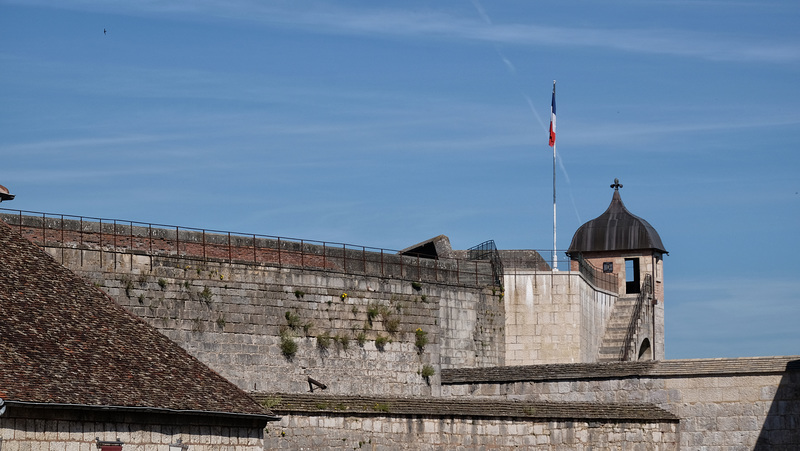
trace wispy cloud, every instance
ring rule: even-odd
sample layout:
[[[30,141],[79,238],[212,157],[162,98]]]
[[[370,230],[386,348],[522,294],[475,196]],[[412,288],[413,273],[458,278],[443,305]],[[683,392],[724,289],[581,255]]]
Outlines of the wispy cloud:
[[[682,29],[667,29],[564,27],[535,24],[501,23],[491,20],[478,2],[473,2],[479,14],[477,18],[436,10],[409,10],[378,8],[349,8],[323,3],[302,6],[284,3],[264,3],[251,0],[225,1],[216,0],[196,1],[179,1],[103,2],[95,0],[67,1],[38,0],[34,4],[55,7],[120,13],[193,16],[210,20],[246,20],[283,27],[301,27],[307,32],[326,34],[343,34],[377,36],[399,36],[414,39],[431,38],[486,42],[522,46],[560,46],[589,47],[646,54],[662,54],[722,61],[785,63],[800,61],[800,41],[779,36],[760,40],[752,38]]]

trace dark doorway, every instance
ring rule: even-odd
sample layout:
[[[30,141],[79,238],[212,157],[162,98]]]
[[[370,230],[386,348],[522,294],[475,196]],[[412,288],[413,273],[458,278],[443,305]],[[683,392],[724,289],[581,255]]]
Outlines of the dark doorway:
[[[640,292],[640,286],[641,284],[640,279],[639,258],[633,258],[627,259],[626,257],[625,262],[626,291],[627,294],[635,294]]]

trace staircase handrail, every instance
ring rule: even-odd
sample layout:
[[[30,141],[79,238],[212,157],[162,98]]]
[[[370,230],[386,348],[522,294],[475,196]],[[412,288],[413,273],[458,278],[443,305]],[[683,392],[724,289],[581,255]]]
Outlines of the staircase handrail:
[[[594,266],[588,261],[583,256],[581,253],[569,255],[578,262],[578,268],[580,273],[586,278],[589,283],[598,288],[616,293],[618,289],[618,280],[615,274],[609,273],[605,273],[600,269]]]
[[[631,341],[636,331],[638,323],[645,300],[651,297],[653,293],[652,284],[652,279],[650,274],[646,274],[645,279],[641,286],[641,289],[637,297],[636,301],[629,325],[628,326],[622,347],[620,351],[620,361],[627,361],[629,357],[631,349]]]

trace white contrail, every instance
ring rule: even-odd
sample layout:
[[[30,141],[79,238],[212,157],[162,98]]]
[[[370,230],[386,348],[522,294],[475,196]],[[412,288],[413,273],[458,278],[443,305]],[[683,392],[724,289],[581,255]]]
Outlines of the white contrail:
[[[582,224],[583,222],[578,211],[571,189],[571,182],[559,152],[556,151],[557,155],[557,159],[560,169],[563,174],[568,185],[568,192],[573,208],[575,214],[579,224]]]
[[[523,96],[527,102],[531,110],[535,116],[541,127],[544,132],[548,132],[548,127],[544,122],[534,106],[533,102],[531,100],[527,95],[523,93]]]
[[[556,155],[559,167],[564,176],[568,186],[568,191],[572,206],[579,223],[582,223],[574,198],[571,191],[571,182],[561,156],[556,151]],[[543,131],[547,132],[549,128],[542,119],[529,96],[520,90],[522,95],[527,102]],[[516,68],[512,62],[503,54],[498,45],[496,45],[495,49],[498,55],[513,77],[516,78]],[[471,0],[474,7],[487,25],[492,26],[493,24],[491,19],[486,11],[478,0]]]
[[[492,23],[491,19],[488,15],[485,10],[479,2],[478,0],[472,0],[472,4],[476,9],[479,14],[488,25],[492,25]]]

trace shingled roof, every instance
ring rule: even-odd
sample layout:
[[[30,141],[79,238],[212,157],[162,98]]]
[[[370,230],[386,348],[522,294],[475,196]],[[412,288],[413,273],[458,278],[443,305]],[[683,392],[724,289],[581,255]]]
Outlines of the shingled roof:
[[[94,408],[175,412],[221,417],[236,417],[259,421],[278,419],[246,393],[207,367],[153,328],[118,305],[108,296],[59,264],[46,253],[14,232],[5,223],[0,223],[0,397],[9,404]]]

